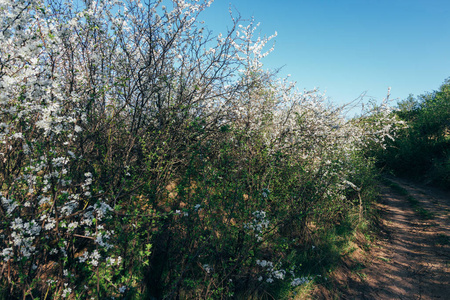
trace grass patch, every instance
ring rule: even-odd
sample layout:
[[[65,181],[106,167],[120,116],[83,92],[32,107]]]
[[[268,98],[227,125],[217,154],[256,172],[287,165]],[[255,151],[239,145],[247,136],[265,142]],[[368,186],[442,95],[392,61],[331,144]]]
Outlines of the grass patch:
[[[398,184],[386,178],[383,178],[383,183],[389,187],[393,190],[398,194],[402,196],[405,196],[407,200],[411,205],[414,210],[418,215],[421,219],[429,219],[433,218],[434,214],[430,212],[421,206],[420,201],[415,198],[411,195],[410,196],[409,192]]]
[[[378,257],[378,259],[384,262],[390,262],[390,259],[388,258],[382,257]]]
[[[355,273],[363,280],[364,280],[368,277],[367,276],[365,273],[358,272]]]
[[[382,183],[394,190],[397,193],[403,196],[408,196],[409,194],[407,190],[402,187],[398,184],[384,177],[384,178],[381,179]]]
[[[427,210],[422,207],[415,207],[413,206],[415,210],[415,212],[421,217],[419,218],[426,219],[432,219],[434,215],[434,214]]]

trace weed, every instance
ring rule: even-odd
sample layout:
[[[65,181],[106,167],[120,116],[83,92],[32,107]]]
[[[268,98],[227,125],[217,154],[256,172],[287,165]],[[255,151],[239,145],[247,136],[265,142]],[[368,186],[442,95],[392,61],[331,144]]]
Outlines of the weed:
[[[378,257],[378,259],[384,262],[389,262],[392,261],[388,258],[382,257]]]

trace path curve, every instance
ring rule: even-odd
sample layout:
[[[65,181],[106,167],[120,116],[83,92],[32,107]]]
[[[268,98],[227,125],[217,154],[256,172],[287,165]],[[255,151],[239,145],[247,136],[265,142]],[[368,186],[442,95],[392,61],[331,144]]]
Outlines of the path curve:
[[[381,223],[382,237],[370,251],[368,260],[365,264],[366,268],[362,269],[359,274],[359,280],[350,277],[346,289],[342,290],[342,299],[450,299],[450,194],[431,188],[414,184],[395,178],[388,179],[408,192],[408,196],[400,194],[391,187],[383,186],[379,206],[382,212],[382,219]],[[422,213],[427,212],[425,218],[418,213],[418,207],[423,208]],[[410,203],[415,201],[415,207]]]

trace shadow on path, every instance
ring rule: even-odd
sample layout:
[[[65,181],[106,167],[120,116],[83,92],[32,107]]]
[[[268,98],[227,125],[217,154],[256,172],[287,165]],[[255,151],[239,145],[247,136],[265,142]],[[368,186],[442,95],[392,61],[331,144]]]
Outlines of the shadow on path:
[[[389,187],[383,187],[379,206],[382,211],[382,230],[386,234],[370,251],[369,261],[364,265],[368,266],[360,271],[360,281],[349,277],[347,287],[343,292],[342,299],[450,299],[450,195],[428,187],[419,187],[399,179],[388,178],[393,182],[407,191],[418,203],[417,205],[427,210],[432,216],[428,219],[423,219],[412,207],[406,196],[401,196]]]

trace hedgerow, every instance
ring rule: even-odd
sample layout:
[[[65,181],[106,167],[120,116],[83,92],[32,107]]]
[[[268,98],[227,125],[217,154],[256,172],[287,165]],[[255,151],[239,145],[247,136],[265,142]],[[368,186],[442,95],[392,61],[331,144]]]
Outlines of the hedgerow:
[[[110,1],[86,2],[23,0],[0,0],[0,177],[1,197],[0,258],[0,288],[4,299],[76,299],[118,297],[129,299],[214,298],[247,297],[281,293],[311,280],[315,274],[302,266],[305,257],[317,258],[323,251],[318,232],[327,232],[347,220],[361,221],[367,204],[364,193],[372,188],[372,164],[361,151],[370,143],[381,143],[397,121],[390,116],[388,107],[378,108],[372,119],[347,120],[339,107],[330,106],[318,91],[299,92],[292,83],[263,68],[261,61],[272,49],[265,50],[272,37],[255,36],[256,25],[232,15],[233,26],[224,34],[214,35],[199,20],[201,12],[212,3],[207,1]]]

